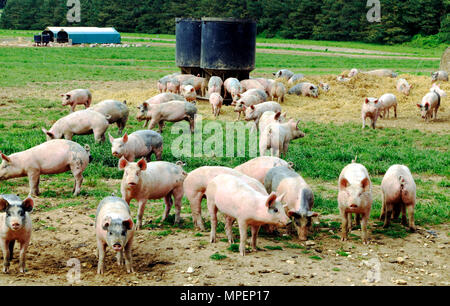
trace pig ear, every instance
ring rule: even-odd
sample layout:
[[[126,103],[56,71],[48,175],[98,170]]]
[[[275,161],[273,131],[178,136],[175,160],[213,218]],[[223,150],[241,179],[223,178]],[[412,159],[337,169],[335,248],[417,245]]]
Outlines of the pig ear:
[[[255,108],[255,106],[253,105],[251,105],[251,109],[254,110]]]
[[[140,171],[145,171],[147,168],[147,163],[145,159],[142,159],[137,163],[138,167],[142,170]]]
[[[1,158],[5,161],[9,163],[11,162],[10,158],[4,154],[2,153],[0,153],[1,154]]]
[[[378,99],[374,100],[375,105],[377,102],[378,104]]]
[[[22,203],[22,208],[27,212],[31,212],[33,210],[34,206],[34,202],[32,198],[30,197],[26,198]]]
[[[365,100],[366,105],[368,102],[369,104],[369,99],[367,97]]]
[[[277,198],[276,194],[273,191],[269,196],[266,201],[266,204],[267,208],[271,208],[276,202]]]
[[[298,126],[301,120],[299,118],[298,121],[296,123],[296,129],[299,130],[299,127]]]
[[[128,135],[129,134],[125,133],[122,139],[124,143],[128,142]]]
[[[194,88],[191,88],[190,92],[194,92]]]
[[[2,212],[9,206],[9,202],[0,195],[0,212]]]
[[[283,193],[282,195],[277,197],[277,200],[280,202],[282,202],[286,194],[287,193]]]
[[[364,190],[365,190],[370,186],[370,182],[369,178],[365,177],[367,178],[365,178],[361,181],[361,185]]]
[[[280,118],[281,114],[281,112],[277,112],[274,117],[275,120],[278,120]]]
[[[425,109],[428,109],[430,107],[430,103],[428,102],[426,102],[425,105]]]
[[[110,225],[111,221],[111,217],[108,216],[104,218],[102,222],[102,226],[103,230],[107,230]]]
[[[50,132],[43,128],[42,131],[52,139],[55,139],[55,135],[51,132]]]
[[[71,97],[72,96],[68,94],[66,95],[67,99],[70,99]]]
[[[314,86],[310,86],[310,90],[314,90]]]
[[[128,162],[125,158],[125,157],[122,156],[119,161],[119,165],[118,166],[120,170],[122,170],[126,168],[128,164]]]
[[[128,230],[132,229],[134,224],[133,223],[132,219],[127,219],[129,220],[125,220],[121,223],[125,226],[125,228]]]
[[[144,108],[148,108],[149,104],[150,103],[145,102],[143,102],[142,106],[143,104]]]
[[[114,137],[109,133],[108,132],[109,138],[109,140],[111,144],[113,143],[114,139]]]
[[[340,185],[340,188],[346,188],[349,184],[348,180],[344,178],[342,178],[339,185]]]
[[[421,104],[416,104],[418,108],[421,108],[422,107]]]

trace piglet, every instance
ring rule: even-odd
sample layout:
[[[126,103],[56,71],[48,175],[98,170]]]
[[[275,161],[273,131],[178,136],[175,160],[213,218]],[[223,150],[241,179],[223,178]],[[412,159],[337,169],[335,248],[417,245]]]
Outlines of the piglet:
[[[269,124],[278,122],[279,123],[284,123],[286,120],[286,112],[282,113],[281,112],[265,111],[261,116],[259,119],[258,128],[260,132],[264,131],[265,129]]]
[[[447,81],[449,80],[448,73],[445,71],[441,70],[441,71],[432,72],[431,74],[432,82],[441,81]]]
[[[295,74],[289,79],[288,84],[292,86],[296,84],[299,81],[303,79],[304,79],[305,76],[303,74],[299,73],[300,74]]]
[[[382,199],[382,208],[380,220],[384,222],[384,227],[389,227],[392,212],[402,212],[402,224],[409,227],[412,232],[416,229],[414,222],[414,210],[416,202],[416,185],[409,168],[403,165],[393,165],[387,171],[381,183]],[[406,210],[408,213],[409,225],[406,216]]]
[[[380,112],[380,117],[384,118],[389,118],[389,112],[390,108],[394,108],[394,114],[396,119],[397,117],[397,99],[395,95],[389,93],[382,95],[378,100],[380,105],[379,114]],[[383,115],[381,115],[381,112],[383,112]],[[386,111],[387,113],[387,117],[386,116]]]
[[[348,233],[352,228],[352,213],[357,214],[357,224],[361,219],[362,240],[364,244],[368,243],[367,225],[370,214],[372,203],[372,184],[367,169],[361,164],[355,162],[348,165],[341,171],[338,182],[338,205],[342,221],[342,241],[347,240]]]
[[[63,106],[70,105],[71,107],[71,112],[74,112],[77,105],[85,105],[86,108],[89,108],[92,100],[92,95],[88,89],[76,89],[63,94],[61,94],[62,100],[62,104]]]
[[[73,174],[75,178],[75,185],[73,190],[74,196],[79,195],[83,178],[82,173],[88,165],[91,159],[89,146],[83,147],[77,143],[72,141],[59,139],[49,141],[24,151],[7,156],[0,152],[2,158],[2,162],[0,166],[0,181],[15,178],[27,176],[29,181],[31,195],[39,195],[39,182],[41,174],[58,174],[70,170]]]
[[[367,74],[380,77],[388,77],[395,78],[399,75],[393,71],[389,69],[376,69],[378,70],[373,70],[366,72]]]
[[[252,248],[256,252],[256,242],[259,229],[264,224],[283,226],[287,225],[290,221],[279,199],[274,192],[269,195],[261,193],[251,187],[240,178],[232,175],[222,174],[214,178],[208,185],[206,190],[207,204],[211,219],[211,226],[210,243],[216,242],[217,212],[219,210],[226,215],[226,231],[229,242],[233,243],[232,230],[232,224],[237,218],[240,234],[240,244],[239,248],[241,256],[245,256],[245,247],[247,239],[247,229],[250,225],[252,234]]]
[[[308,228],[312,226],[311,218],[317,216],[318,214],[311,211],[314,201],[314,196],[312,190],[303,178],[289,167],[282,166],[280,167],[275,167],[269,170],[265,178],[265,188],[268,193],[274,192],[278,195],[284,195],[281,200],[283,204],[287,204],[286,210],[288,216],[294,218],[299,240],[303,241],[307,240]]]
[[[129,112],[126,101],[121,102],[114,100],[105,100],[101,102],[92,106],[91,110],[97,111],[105,116],[110,124],[117,124],[119,130],[119,134],[121,134],[128,120]]]
[[[188,174],[183,184],[184,193],[190,204],[194,225],[204,231],[205,229],[201,215],[201,203],[202,199],[205,195],[205,193],[208,183],[217,176],[221,174],[227,174],[239,177],[254,189],[262,193],[266,193],[264,186],[257,180],[244,174],[241,172],[230,168],[217,166],[204,166],[194,170]]]
[[[223,82],[221,78],[217,76],[212,76],[209,81],[208,84],[208,93],[211,98],[212,93],[216,93],[220,95],[222,90]]]
[[[397,91],[407,96],[409,96],[411,90],[413,86],[408,83],[406,79],[402,78],[401,78],[397,81],[396,86]]]
[[[234,78],[229,78],[224,81],[224,100],[227,96],[227,92],[230,95],[234,102],[236,100],[236,96],[244,92],[243,88],[238,79]]]
[[[94,134],[95,141],[98,143],[105,141],[105,133],[109,125],[108,119],[112,119],[110,115],[103,116],[105,115],[93,110],[87,109],[74,112],[56,121],[48,132],[44,127],[42,130],[47,136],[47,140],[54,139],[60,139],[64,137],[67,140],[72,140],[73,135],[81,135]]]
[[[362,120],[362,129],[366,128],[365,127],[366,122],[366,118],[370,118],[371,120],[371,126],[374,130],[375,129],[376,123],[380,113],[382,107],[381,104],[377,98],[366,98],[362,106],[361,112]]]
[[[216,119],[219,116],[221,108],[223,103],[223,99],[219,93],[214,92],[210,94],[209,101],[211,105],[213,115],[214,115]]]
[[[114,139],[109,133],[109,139],[112,145],[111,150],[114,157],[121,158],[123,155],[129,162],[134,162],[136,158],[146,157],[147,161],[150,162],[152,154],[155,154],[157,160],[162,160],[163,144],[163,137],[158,133],[151,130],[140,130],[128,135],[126,132],[123,137]]]
[[[265,88],[258,80],[254,79],[244,79],[246,80],[241,80],[240,83],[243,88],[244,92],[245,91],[252,89],[257,89],[264,90],[265,92]]]
[[[440,106],[441,97],[437,91],[431,91],[433,92],[428,92],[422,99],[421,103],[417,104],[417,106],[421,111],[421,117],[426,120],[427,122],[429,118],[433,118],[433,113],[434,115],[434,119],[436,119],[438,110]]]
[[[288,92],[288,94],[293,94],[306,96],[310,96],[316,98],[318,98],[319,93],[318,88],[317,86],[311,83],[306,82],[302,82],[292,87]]]
[[[269,111],[272,112],[276,113],[281,112],[281,105],[276,102],[270,101],[268,102],[264,102],[256,105],[252,105],[249,107],[245,107],[243,108],[245,116],[245,120],[250,121],[250,120],[254,120],[257,127],[259,124],[259,120],[263,114],[264,113]]]
[[[197,96],[197,94],[195,88],[191,85],[182,85],[180,89],[181,93],[186,100],[186,101],[195,103]]]
[[[268,96],[265,92],[264,90],[258,89],[251,89],[242,94],[239,94],[235,95],[235,99],[238,99],[231,104],[235,105],[234,111],[238,113],[238,117],[237,120],[241,119],[240,118],[240,114],[244,111],[244,106],[248,107],[264,102],[268,100]]]
[[[283,83],[279,82],[275,82],[275,83],[271,85],[270,92],[270,96],[273,101],[276,99],[277,102],[280,103],[284,102],[284,100],[286,93],[286,88]]]
[[[0,222],[0,242],[3,255],[3,273],[9,273],[10,262],[13,258],[13,252],[15,241],[19,241],[20,245],[19,265],[21,274],[25,272],[26,253],[29,245],[32,231],[32,221],[29,214],[33,209],[34,205],[33,199],[29,197],[23,201],[17,196],[10,194],[5,195],[0,195]]]
[[[141,229],[144,211],[147,200],[154,200],[164,198],[165,206],[165,210],[162,218],[162,222],[167,218],[174,201],[176,210],[175,220],[175,224],[179,224],[180,220],[181,206],[181,202],[183,195],[183,182],[187,174],[179,165],[163,161],[147,163],[143,158],[138,162],[128,162],[123,156],[119,161],[119,170],[125,170],[121,184],[121,191],[122,197],[129,205],[132,199],[136,199],[139,205],[136,228],[137,230]]]
[[[116,253],[117,262],[120,267],[123,263],[123,259],[125,256],[125,266],[128,274],[134,272],[132,265],[132,253],[131,253],[134,234],[133,223],[128,204],[120,198],[111,196],[105,198],[99,203],[96,214],[95,224],[97,244],[98,260],[98,265],[97,274],[104,274],[104,260],[106,248],[107,246],[112,248]]]
[[[273,74],[277,79],[279,78],[283,78],[287,81],[292,77],[294,76],[294,73],[291,71],[287,69],[282,69]]]
[[[300,138],[303,138],[305,135],[298,127],[299,120],[298,122],[292,119],[286,123],[272,123],[267,126],[264,131],[261,132],[260,137],[260,155],[264,156],[267,150],[271,149],[271,155],[274,156],[279,157],[283,154],[286,155],[288,151],[288,148],[290,141]]]

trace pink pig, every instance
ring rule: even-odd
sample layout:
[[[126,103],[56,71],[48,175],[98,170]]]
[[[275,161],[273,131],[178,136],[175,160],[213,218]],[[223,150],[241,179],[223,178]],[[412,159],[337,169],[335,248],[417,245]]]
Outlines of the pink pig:
[[[150,162],[151,160],[151,156],[154,152],[157,160],[162,160],[163,144],[163,140],[162,136],[158,133],[154,131],[150,130],[140,130],[134,132],[128,136],[127,132],[123,137],[114,139],[109,133],[109,139],[111,143],[112,147],[111,146],[112,155],[120,159],[123,155],[129,162],[134,162],[136,158],[146,157],[147,161]]]
[[[63,106],[70,105],[71,107],[71,112],[74,112],[77,105],[85,105],[86,108],[89,108],[92,100],[92,96],[89,90],[85,89],[76,89],[63,94],[61,94],[62,100],[62,104]]]
[[[286,112],[284,113],[278,112],[276,113],[272,111],[265,111],[261,116],[259,120],[258,126],[258,130],[261,132],[265,130],[266,127],[270,124],[275,122],[284,123],[286,120]]]
[[[372,184],[367,169],[362,164],[356,163],[351,163],[344,168],[341,172],[338,183],[339,192],[338,193],[338,205],[342,221],[342,241],[348,240],[347,239],[348,232],[352,229],[352,213],[356,214],[357,224],[361,219],[362,240],[364,244],[368,243],[367,225],[370,214],[372,203]]]
[[[237,219],[240,233],[240,244],[239,248],[241,256],[245,256],[245,247],[247,239],[247,229],[250,225],[252,234],[252,248],[256,252],[256,242],[259,229],[261,226],[266,224],[280,226],[286,226],[290,221],[279,199],[274,192],[269,195],[257,191],[240,178],[232,175],[223,174],[215,177],[208,185],[206,190],[207,204],[211,219],[211,226],[210,243],[216,242],[217,212],[219,210],[226,215],[226,231],[229,242],[233,244],[232,229],[232,225],[235,219]]]
[[[215,92],[210,95],[209,100],[210,103],[212,108],[212,112],[216,118],[219,116],[221,108],[223,103],[223,99],[219,93],[218,93]]]
[[[57,174],[71,170],[75,178],[75,185],[73,191],[75,196],[79,194],[83,178],[82,173],[88,165],[90,160],[89,146],[83,147],[77,143],[67,140],[52,140],[22,152],[17,153],[7,156],[1,153],[2,161],[0,168],[0,181],[20,177],[28,176],[30,188],[30,195],[39,195],[39,185],[40,175]]]
[[[252,89],[260,89],[265,91],[265,88],[258,80],[254,79],[248,79],[240,81],[240,83],[242,86],[244,91],[246,91]]]
[[[208,183],[215,177],[221,174],[230,174],[239,177],[256,190],[263,193],[266,193],[264,186],[257,180],[231,168],[215,166],[205,166],[198,168],[189,173],[184,181],[183,186],[186,197],[190,203],[194,225],[198,227],[202,230],[205,230],[201,215],[201,202],[206,190]]]
[[[180,223],[181,203],[183,195],[183,182],[187,174],[179,165],[163,161],[147,163],[143,158],[138,162],[128,162],[123,156],[119,161],[119,170],[125,170],[121,184],[121,192],[123,198],[129,205],[132,199],[136,199],[139,205],[136,228],[137,230],[141,229],[144,211],[147,200],[154,200],[164,198],[165,206],[165,210],[162,219],[163,222],[167,217],[174,202],[176,210],[175,220],[175,224]]]
[[[95,141],[98,143],[105,141],[105,133],[109,125],[110,114],[106,116],[96,111],[88,109],[74,112],[56,121],[48,132],[44,127],[42,131],[47,135],[47,139],[60,139],[64,137],[67,140],[72,140],[73,135],[81,135],[94,134]]]
[[[244,106],[243,108],[245,115],[245,120],[250,121],[250,120],[254,120],[257,127],[259,125],[259,121],[263,113],[270,111],[276,113],[281,112],[281,107],[279,103],[272,101],[268,101],[270,102],[264,102],[256,105],[252,105],[249,107]]]
[[[210,97],[213,93],[216,93],[220,95],[222,90],[223,82],[221,78],[217,76],[212,76],[209,81],[208,84],[208,93]]]
[[[260,150],[260,155],[264,156],[269,148],[271,151],[271,155],[274,156],[279,157],[283,154],[286,156],[290,142],[293,140],[305,137],[305,134],[298,128],[298,124],[300,120],[296,121],[292,119],[285,123],[277,123],[279,122],[272,123],[267,126],[264,131],[261,131],[260,138],[259,146]]]
[[[266,175],[269,170],[275,167],[284,166],[291,168],[292,164],[285,161],[277,157],[267,156],[262,156],[253,159],[234,168],[236,170],[259,181],[262,184],[264,184]]]
[[[277,102],[280,103],[284,102],[284,100],[286,93],[286,88],[283,83],[280,82],[276,82],[271,86],[270,91],[270,96],[273,101],[275,101],[276,98],[277,100]]]
[[[15,241],[19,241],[20,245],[19,265],[21,274],[25,272],[26,251],[29,245],[32,231],[32,222],[29,213],[33,210],[34,202],[31,198],[28,198],[23,201],[15,195],[0,195],[0,212],[6,212],[4,213],[0,213],[0,245],[3,255],[3,273],[9,273],[10,262],[13,258],[13,252]]]

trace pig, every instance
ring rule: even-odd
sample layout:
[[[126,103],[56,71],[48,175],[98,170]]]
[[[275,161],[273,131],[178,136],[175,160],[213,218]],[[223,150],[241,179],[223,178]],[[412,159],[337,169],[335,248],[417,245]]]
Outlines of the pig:
[[[181,219],[180,215],[181,211],[181,201],[184,193],[183,188],[183,182],[187,175],[181,166],[171,163],[163,161],[159,161],[148,163],[143,159],[138,162],[128,162],[123,156],[119,161],[119,170],[125,170],[121,184],[121,191],[122,197],[129,205],[132,199],[136,199],[139,205],[137,218],[136,229],[140,230],[142,226],[142,220],[145,207],[147,200],[154,200],[164,198],[165,206],[165,210],[161,222],[166,219],[174,202],[176,210],[175,220],[175,224],[179,224]]]
[[[258,81],[264,88],[265,92],[269,95],[270,95],[270,89],[273,83],[274,85],[275,81],[271,79],[263,78],[255,78],[254,80]]]
[[[359,70],[355,68],[354,68],[352,69],[351,69],[347,76],[350,78],[352,78],[356,76],[359,72]]]
[[[352,213],[357,214],[357,224],[361,219],[362,240],[363,244],[367,244],[368,240],[367,225],[372,204],[372,184],[367,169],[361,164],[354,162],[345,167],[340,174],[338,184],[338,205],[342,222],[342,241],[347,241],[348,233],[352,228]]]
[[[414,221],[414,210],[416,202],[416,186],[411,173],[408,167],[404,165],[393,165],[387,171],[381,183],[382,197],[382,208],[380,221],[384,221],[384,228],[388,227],[390,223],[392,211],[402,211],[402,224],[405,226],[409,226],[410,231],[415,231],[416,229]],[[408,211],[408,215],[409,223],[407,222],[406,211]]]
[[[238,221],[240,234],[240,244],[239,248],[241,256],[245,256],[245,247],[247,239],[247,229],[250,225],[252,233],[252,247],[255,252],[257,250],[256,245],[257,236],[260,226],[266,224],[280,226],[286,226],[290,221],[284,210],[279,198],[273,192],[268,196],[255,190],[240,178],[232,175],[222,174],[215,177],[208,185],[206,189],[207,204],[211,219],[211,226],[210,243],[216,243],[217,211],[219,210],[226,215],[226,231],[229,242],[233,244],[232,229],[232,224],[235,218]]]
[[[167,91],[171,93],[178,94],[180,93],[180,83],[176,78],[172,78],[168,80],[167,85]]]
[[[433,72],[431,73],[432,83],[438,81],[447,81],[449,80],[448,75],[449,74],[445,71],[442,70],[440,71]]]
[[[372,75],[380,77],[388,77],[395,78],[399,75],[398,74],[389,69],[378,69],[376,70],[372,70],[365,73],[371,75]]]
[[[207,86],[206,81],[206,79],[201,77],[199,75],[188,79],[182,82],[182,85],[186,86],[188,85],[192,85],[190,86],[194,87],[195,91],[201,93],[202,96],[205,96],[206,93],[205,92]]]
[[[244,92],[243,88],[238,79],[234,78],[229,78],[225,80],[224,85],[224,100],[227,96],[227,93],[229,93],[234,102],[235,98],[236,100],[235,96]]]
[[[270,149],[271,151],[271,156],[280,157],[283,153],[286,157],[290,141],[300,138],[302,138],[306,135],[298,128],[298,122],[292,119],[285,123],[272,123],[267,126],[264,131],[261,132],[260,137],[260,142],[259,146],[260,150],[260,155],[265,156],[266,151]]]
[[[109,140],[112,145],[111,150],[113,156],[120,158],[123,156],[130,162],[134,162],[136,158],[146,157],[146,161],[151,162],[151,155],[154,154],[157,160],[162,160],[163,144],[163,137],[158,133],[151,130],[140,130],[128,135],[126,132],[123,137],[114,139],[109,133]]]
[[[412,90],[412,85],[409,84],[406,79],[402,78],[401,78],[397,81],[396,86],[397,91],[407,96],[409,96],[410,92],[411,88]]]
[[[56,121],[52,126],[50,130],[42,129],[42,130],[47,136],[47,140],[64,138],[67,140],[72,140],[73,135],[83,135],[94,134],[94,138],[97,143],[105,141],[105,133],[109,126],[110,115],[103,116],[105,115],[93,110],[87,109],[74,112]]]
[[[282,166],[291,168],[293,165],[277,157],[262,156],[253,159],[234,168],[236,170],[259,181],[262,184],[264,184],[266,175],[269,170],[275,167]]]
[[[179,84],[181,84],[186,81],[190,79],[195,77],[194,75],[190,74],[179,74],[172,77],[176,79],[181,83]]]
[[[98,112],[109,118],[108,120],[109,124],[116,123],[119,130],[119,134],[121,134],[126,125],[128,118],[129,114],[129,110],[127,106],[127,102],[125,101],[122,102],[113,100],[105,100],[95,105],[90,109]]]
[[[377,98],[366,98],[364,103],[363,103],[361,112],[362,118],[362,129],[366,128],[365,127],[366,122],[366,118],[370,118],[371,120],[371,125],[374,130],[375,128],[377,119],[378,119],[381,109],[381,102],[380,104]]]
[[[277,102],[280,103],[284,102],[284,98],[286,94],[286,88],[283,83],[279,82],[274,82],[276,83],[272,84],[270,91],[270,96],[273,101],[276,99]]]
[[[284,123],[286,120],[286,112],[282,114],[283,113],[279,112],[276,113],[272,111],[265,111],[261,116],[259,119],[258,128],[260,132],[264,131],[267,125],[274,122]]]
[[[10,194],[0,195],[0,245],[3,255],[3,272],[8,274],[10,266],[10,262],[13,258],[13,251],[16,240],[20,243],[19,268],[21,273],[25,273],[26,259],[26,253],[30,242],[32,230],[32,221],[29,214],[33,210],[34,204],[33,199],[29,197],[22,201],[18,196]]]
[[[223,82],[221,78],[217,76],[212,76],[209,81],[208,84],[208,93],[210,97],[213,93],[216,93],[220,95],[222,90]]]
[[[153,129],[157,123],[159,126],[159,132],[161,135],[164,125],[164,121],[173,122],[178,122],[184,120],[188,121],[190,124],[191,133],[194,131],[194,122],[195,116],[197,112],[197,108],[192,104],[188,102],[184,101],[172,101],[162,104],[149,104],[144,102],[141,106],[141,110],[136,117],[138,121],[146,120],[151,120],[149,125],[149,129]]]
[[[421,114],[422,118],[426,120],[427,122],[429,118],[433,118],[433,112],[434,114],[434,119],[438,118],[437,117],[437,113],[440,106],[440,102],[441,98],[438,92],[435,91],[429,92],[422,98],[422,102],[416,106],[421,110]]]
[[[221,108],[223,103],[223,99],[219,93],[215,92],[214,92],[210,94],[209,101],[211,105],[212,109],[212,112],[216,118],[219,116]]]
[[[186,197],[189,201],[191,209],[194,225],[204,231],[205,229],[201,215],[201,202],[205,194],[208,183],[215,177],[221,174],[227,174],[239,177],[255,190],[262,193],[266,193],[265,189],[261,182],[238,171],[230,168],[217,166],[204,166],[194,170],[188,174],[183,184],[183,187]]]
[[[242,86],[244,91],[247,91],[251,89],[257,89],[264,90],[265,92],[265,87],[258,81],[254,79],[246,79],[241,81],[240,82],[241,86]]]
[[[306,96],[310,96],[316,98],[318,98],[319,93],[318,88],[318,87],[311,83],[305,82],[296,85],[291,88],[288,92],[288,94],[293,94]]]
[[[169,76],[165,76],[158,80],[157,85],[157,87],[160,93],[166,92],[167,90],[167,84],[169,81],[171,77],[168,75]]]
[[[291,71],[287,69],[282,69],[277,72],[272,74],[274,75],[276,79],[280,78],[284,78],[287,81],[292,77],[294,76],[294,73]]]
[[[320,82],[319,84],[319,88],[325,92],[328,92],[330,89],[330,85],[328,83],[324,83]]]
[[[147,105],[150,104],[161,104],[172,101],[186,101],[186,99],[182,96],[177,94],[169,93],[163,93],[155,96],[145,101],[139,106],[137,108],[139,109],[137,117],[145,117]],[[143,128],[147,126],[150,120],[150,119],[146,120],[145,120]]]
[[[238,113],[237,121],[238,120],[240,119],[240,115],[243,110],[244,106],[248,107],[254,105],[259,104],[268,100],[268,97],[264,90],[256,89],[251,89],[242,94],[238,94],[234,97],[239,100],[233,102],[235,106],[234,111]]]
[[[352,79],[350,78],[346,78],[344,74],[343,74],[337,77],[337,79],[338,82],[348,82]]]
[[[195,103],[197,96],[195,89],[192,85],[182,85],[181,88],[181,92],[186,101]]]
[[[295,74],[291,77],[290,78],[289,77],[288,84],[292,86],[296,84],[296,83],[304,78],[304,75],[300,73],[301,74]]]
[[[63,94],[61,94],[62,100],[62,104],[63,106],[70,105],[71,107],[71,112],[74,112],[77,105],[85,105],[86,108],[89,108],[92,100],[92,95],[88,89],[76,89]]]
[[[385,118],[386,118],[386,111],[387,113],[387,117],[389,117],[389,110],[392,106],[394,109],[394,114],[396,119],[397,117],[397,99],[395,95],[389,93],[383,95],[378,99],[378,103],[381,104],[379,111],[380,117]],[[383,112],[383,115],[381,115],[381,112]]]
[[[281,105],[276,102],[270,101],[268,102],[264,102],[256,105],[252,105],[249,107],[245,107],[244,105],[243,109],[245,114],[245,120],[247,121],[254,120],[257,127],[258,127],[260,118],[263,114],[264,113],[268,111],[275,112],[273,113],[281,112]]]
[[[311,210],[314,203],[314,196],[312,190],[303,178],[289,167],[283,166],[279,166],[269,170],[265,178],[265,183],[264,183],[267,193],[274,192],[278,195],[285,194],[281,201],[283,204],[287,204],[286,210],[289,217],[293,217],[295,221],[294,224],[297,230],[299,240],[303,241],[307,240],[308,227],[312,227],[311,218],[319,215]]]
[[[104,260],[106,248],[107,246],[112,248],[116,253],[117,263],[119,266],[123,265],[123,259],[125,256],[125,266],[128,274],[134,272],[132,265],[132,246],[134,235],[133,222],[130,213],[129,205],[121,198],[111,196],[102,199],[97,208],[95,222],[96,237],[97,245],[98,263],[97,274],[104,274]]]
[[[436,91],[438,95],[442,98],[447,96],[445,90],[444,92],[441,88],[440,90],[440,85],[439,85],[435,83],[434,83],[430,89],[430,92]]]
[[[39,195],[39,182],[41,174],[58,174],[70,170],[75,178],[75,185],[73,191],[75,197],[80,193],[81,186],[83,179],[82,173],[88,165],[91,159],[89,146],[87,144],[84,148],[74,141],[56,139],[41,144],[24,151],[7,156],[0,152],[2,162],[0,165],[0,181],[20,177],[28,176],[31,196],[35,196]]]

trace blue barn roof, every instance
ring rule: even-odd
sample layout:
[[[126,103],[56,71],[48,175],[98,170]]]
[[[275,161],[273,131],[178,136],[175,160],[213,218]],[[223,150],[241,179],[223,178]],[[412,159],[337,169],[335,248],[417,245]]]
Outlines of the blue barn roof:
[[[102,44],[113,43],[117,44],[121,43],[121,38],[120,33],[113,28],[85,27],[47,27],[41,34],[50,34],[52,40],[53,42],[55,37],[58,42],[67,42],[71,39],[73,44],[92,43],[97,43]]]

